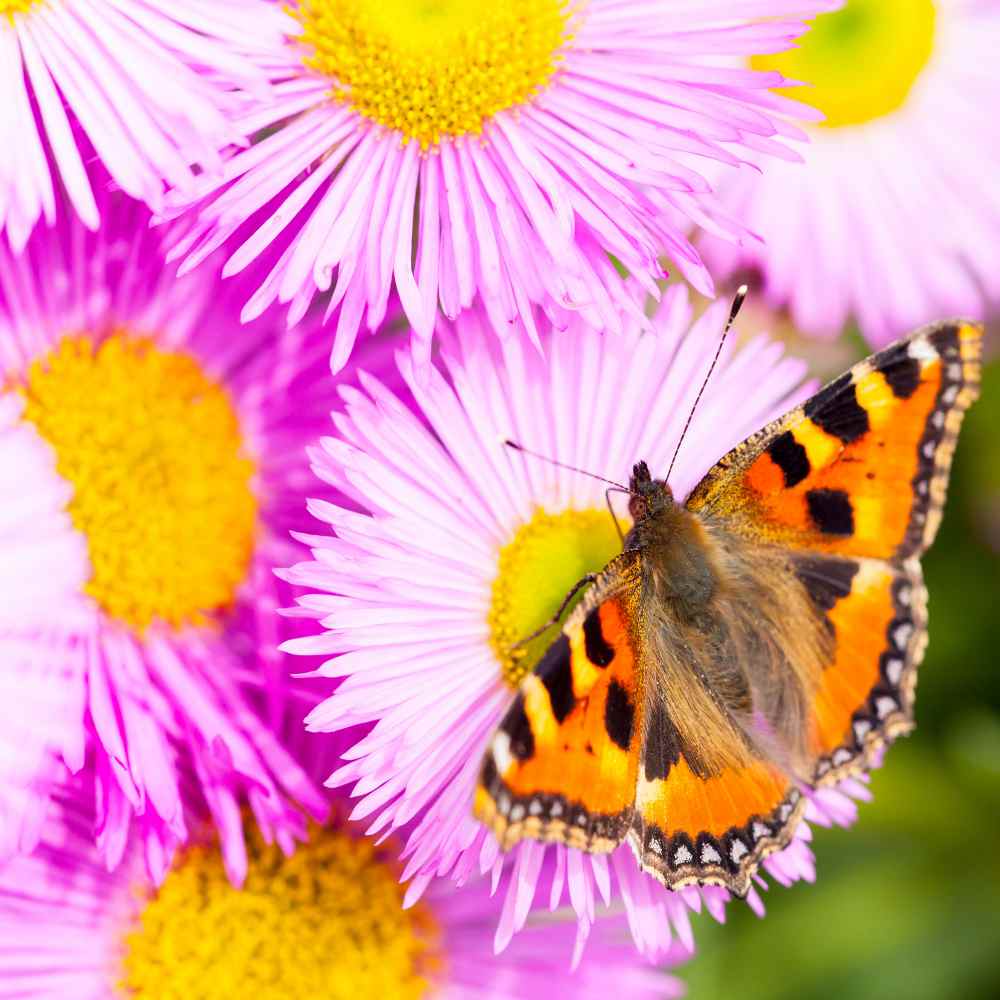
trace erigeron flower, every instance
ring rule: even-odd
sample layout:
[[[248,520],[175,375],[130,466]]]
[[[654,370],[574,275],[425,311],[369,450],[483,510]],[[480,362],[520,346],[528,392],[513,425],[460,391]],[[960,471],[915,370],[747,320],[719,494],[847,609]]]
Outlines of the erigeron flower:
[[[303,526],[300,497],[309,476],[304,447],[326,424],[326,343],[304,326],[290,333],[274,315],[242,328],[232,307],[232,289],[219,290],[216,266],[180,279],[165,262],[160,230],[149,230],[149,211],[120,195],[101,195],[102,228],[94,235],[72,217],[35,232],[21,256],[0,248],[0,697],[0,857],[34,848],[45,820],[51,791],[69,772],[87,771],[96,800],[93,832],[106,865],[114,868],[136,826],[154,879],[164,875],[172,850],[192,832],[183,788],[197,788],[218,826],[228,872],[238,882],[246,867],[238,803],[245,799],[261,828],[288,848],[304,828],[296,803],[315,813],[323,801],[314,785],[266,731],[244,697],[244,681],[285,672],[278,653],[281,596],[270,566],[289,557],[289,529]]]
[[[92,841],[93,795],[85,775],[54,792],[54,803],[35,853],[15,858],[0,870],[0,1000],[25,996],[71,997],[75,1000],[222,1000],[251,995],[260,1000],[286,1000],[289,996],[345,1000],[367,997],[406,1000],[545,1000],[557,985],[560,999],[603,1000],[615,990],[637,1000],[668,1000],[683,993],[679,980],[638,960],[628,942],[622,915],[601,921],[585,959],[571,973],[570,964],[576,930],[573,921],[558,913],[533,921],[506,954],[496,957],[491,946],[496,907],[487,879],[459,889],[441,883],[414,905],[404,909],[397,840],[375,844],[350,822],[334,798],[327,820],[310,824],[306,838],[291,854],[268,842],[257,827],[247,823],[248,872],[242,889],[231,885],[222,848],[194,800],[190,811],[202,824],[190,843],[180,850],[160,886],[152,884],[142,864],[140,836],[129,836],[121,865],[109,873]],[[309,774],[324,754],[314,737],[304,755],[287,748]],[[276,718],[301,730],[299,719],[285,704]]]
[[[720,199],[764,242],[738,245],[708,238],[700,245],[715,276],[759,272],[764,294],[772,306],[788,308],[797,327],[820,336],[835,337],[852,318],[876,348],[943,314],[984,318],[988,304],[998,299],[1000,207],[992,172],[1000,154],[1000,125],[994,112],[1000,77],[995,53],[1000,42],[1000,3],[991,0],[850,0],[841,10],[820,16],[795,51],[752,58],[749,64],[813,83],[793,93],[825,114],[825,120],[808,128],[810,142],[800,148],[805,165],[758,161],[763,173],[748,166],[719,178]]]
[[[342,387],[343,409],[334,415],[335,432],[311,452],[315,474],[347,499],[312,501],[309,508],[330,533],[307,536],[313,558],[290,569],[285,578],[306,591],[292,615],[318,620],[317,633],[287,642],[286,650],[328,657],[316,673],[339,681],[336,691],[313,710],[307,721],[313,731],[340,732],[364,725],[328,782],[347,787],[357,800],[351,817],[365,821],[372,837],[402,830],[410,902],[443,875],[460,882],[481,871],[499,878],[508,859],[513,868],[497,933],[498,948],[507,945],[537,902],[569,902],[578,915],[581,947],[602,906],[622,901],[637,947],[651,959],[692,942],[689,914],[705,905],[721,919],[728,893],[718,888],[667,890],[639,870],[628,846],[603,856],[525,841],[506,856],[472,814],[473,791],[487,742],[546,637],[513,651],[512,646],[549,618],[571,586],[589,571],[597,571],[621,548],[600,481],[505,449],[504,437],[567,464],[621,481],[640,457],[663,475],[718,342],[726,305],[713,306],[695,322],[685,289],[671,286],[648,334],[636,324],[614,339],[578,323],[543,334],[541,353],[520,337],[499,343],[486,332],[483,313],[466,314],[459,330],[445,333],[441,364],[419,369],[412,350],[397,358],[406,398],[382,379],[359,373],[359,386]],[[780,345],[758,335],[737,350],[729,343],[693,417],[670,480],[676,496],[683,497],[721,454],[803,397],[804,364],[784,356]],[[814,876],[805,823],[789,847],[765,860],[763,870],[782,884]],[[812,798],[807,815],[811,820],[849,822],[864,785],[851,782]],[[752,889],[749,902],[761,910],[760,896]]]
[[[401,0],[296,0],[287,7],[299,28],[264,59],[273,89],[232,121],[239,132],[259,136],[252,147],[228,155],[222,180],[207,176],[197,189],[197,226],[176,250],[189,268],[226,243],[228,275],[265,260],[270,270],[242,311],[250,319],[274,301],[290,303],[290,319],[301,316],[320,292],[336,315],[331,364],[337,371],[350,355],[360,328],[378,329],[395,288],[426,361],[438,307],[450,318],[479,300],[502,335],[521,329],[537,340],[536,304],[560,327],[575,313],[600,330],[622,331],[624,312],[643,317],[615,262],[631,275],[635,285],[656,296],[664,258],[702,292],[712,292],[710,275],[684,232],[689,223],[728,239],[752,239],[739,220],[721,213],[703,173],[711,161],[733,168],[755,151],[770,159],[799,158],[783,141],[803,136],[792,119],[813,113],[767,90],[784,82],[782,75],[726,65],[726,60],[784,51],[805,28],[796,18],[831,8],[836,0],[679,0],[653,5],[626,0],[499,0],[484,6],[452,0],[426,7]],[[186,194],[173,198],[172,212],[193,204]]]
[[[219,173],[222,148],[247,142],[231,121],[245,95],[268,92],[267,75],[257,62],[270,45],[279,44],[289,22],[279,7],[264,0],[213,0],[212,5],[145,0],[0,0],[0,87],[4,96],[0,127],[0,228],[19,252],[40,218],[50,225],[70,210],[91,230],[100,224],[101,188],[111,185],[159,209],[167,185],[187,190],[198,173]]]

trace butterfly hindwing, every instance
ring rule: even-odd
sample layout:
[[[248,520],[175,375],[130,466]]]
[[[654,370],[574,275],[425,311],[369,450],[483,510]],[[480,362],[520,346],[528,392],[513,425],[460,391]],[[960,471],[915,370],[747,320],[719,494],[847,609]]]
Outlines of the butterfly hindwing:
[[[639,656],[630,627],[637,599],[634,554],[626,553],[612,562],[576,608],[531,675],[527,675],[487,750],[476,793],[476,813],[506,848],[524,837],[561,842],[590,851],[611,851],[624,837],[631,822],[640,739]]]
[[[910,558],[897,565],[880,560],[794,554],[792,565],[829,629],[834,643],[812,696],[809,717],[809,748],[814,757],[811,782],[818,785],[828,784],[870,766],[883,746],[912,729],[916,673],[927,642],[926,593],[918,560]]]
[[[748,891],[751,876],[763,857],[788,845],[805,803],[791,779],[777,766],[744,750],[742,762],[716,768],[689,760],[686,745],[669,718],[664,702],[656,700],[645,737],[633,821],[628,840],[641,867],[671,889],[693,883],[725,885],[740,896]],[[726,738],[738,744],[741,736],[730,726]]]
[[[975,325],[953,322],[928,327],[858,364],[805,403],[751,437],[719,461],[688,497],[687,508],[705,515],[722,517],[732,530],[785,545],[859,557],[899,559],[921,554],[932,541],[941,518],[951,461],[964,412],[978,393],[983,330]]]

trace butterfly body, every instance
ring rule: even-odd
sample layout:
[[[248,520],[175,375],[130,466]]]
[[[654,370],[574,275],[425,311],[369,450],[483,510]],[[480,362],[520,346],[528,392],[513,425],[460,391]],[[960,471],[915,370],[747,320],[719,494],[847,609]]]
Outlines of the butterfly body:
[[[475,811],[507,848],[526,837],[602,853],[629,842],[641,867],[672,889],[695,882],[722,885],[742,896],[763,857],[789,844],[811,791],[871,767],[886,744],[912,727],[916,671],[926,644],[926,598],[918,559],[936,532],[960,420],[978,388],[981,330],[968,324],[949,323],[926,329],[869,359],[723,457],[682,504],[640,461],[630,480],[632,526],[617,557],[603,570],[519,691],[486,752],[476,795]]]

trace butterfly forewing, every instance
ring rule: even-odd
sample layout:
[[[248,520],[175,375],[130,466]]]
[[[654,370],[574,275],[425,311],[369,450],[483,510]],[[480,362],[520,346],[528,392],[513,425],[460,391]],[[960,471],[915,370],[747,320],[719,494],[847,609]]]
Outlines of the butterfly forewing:
[[[760,431],[719,461],[687,498],[688,510],[724,519],[728,526],[749,536],[816,551],[897,560],[922,553],[933,540],[941,516],[953,452],[964,412],[978,394],[982,330],[974,325],[955,322],[931,326],[867,359],[820,391],[812,399]]]
[[[630,623],[637,618],[638,585],[635,553],[625,553],[612,562],[577,607],[532,674],[526,678],[492,740],[484,761],[476,796],[476,813],[506,847],[524,837],[563,842],[588,851],[611,851],[624,837],[631,823],[641,728],[639,655]]]

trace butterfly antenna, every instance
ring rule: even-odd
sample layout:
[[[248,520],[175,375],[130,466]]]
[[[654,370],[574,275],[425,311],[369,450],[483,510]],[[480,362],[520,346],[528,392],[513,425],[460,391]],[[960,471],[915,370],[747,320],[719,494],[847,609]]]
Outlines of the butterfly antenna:
[[[615,487],[627,493],[631,491],[619,483],[583,469],[564,463],[529,449],[509,439],[503,439],[503,445],[531,457],[541,460],[558,467],[590,477]]]
[[[678,454],[701,398],[718,361],[725,341],[748,293],[748,286],[744,284],[737,289],[726,323],[713,359],[689,413],[677,444],[665,478],[668,482]]]

